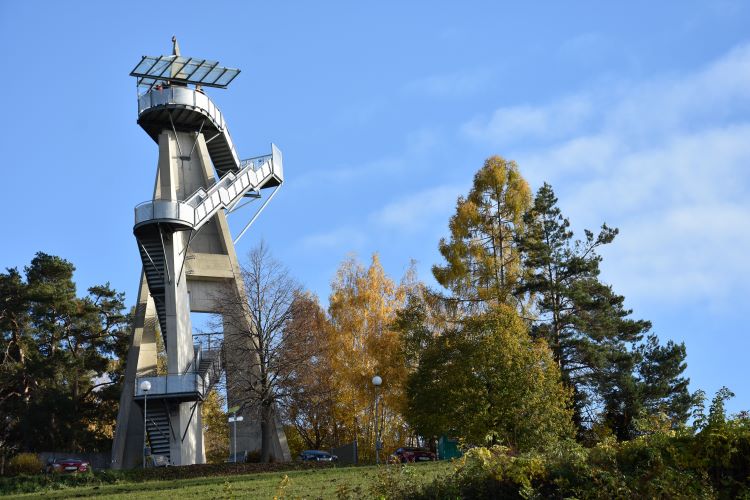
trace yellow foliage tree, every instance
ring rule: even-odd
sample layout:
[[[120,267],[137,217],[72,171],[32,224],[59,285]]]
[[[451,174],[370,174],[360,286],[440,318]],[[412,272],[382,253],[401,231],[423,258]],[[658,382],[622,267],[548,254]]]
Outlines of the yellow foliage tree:
[[[201,406],[202,422],[204,430],[204,446],[207,463],[221,463],[225,461],[230,454],[229,447],[229,430],[226,413],[223,409],[225,401],[223,396],[215,390],[211,390]]]
[[[408,428],[401,415],[405,404],[405,385],[407,372],[400,335],[393,327],[397,311],[404,307],[408,288],[413,287],[413,268],[408,272],[400,284],[396,284],[384,271],[377,254],[373,254],[370,266],[366,268],[352,257],[341,264],[333,283],[329,304],[331,328],[327,353],[330,358],[336,386],[335,420],[338,424],[336,440],[340,442],[357,439],[361,460],[368,461],[374,459],[375,427],[375,389],[371,379],[376,374],[382,377],[383,383],[377,392],[380,399],[378,425],[385,450],[401,445],[409,436]]]
[[[467,197],[460,197],[457,202],[456,211],[449,224],[451,235],[449,240],[441,239],[439,249],[446,262],[441,266],[433,266],[433,273],[437,281],[452,292],[455,299],[462,301],[470,311],[486,310],[487,306],[507,303],[523,309],[523,305],[515,295],[516,287],[521,276],[521,263],[517,240],[524,231],[523,215],[531,203],[531,193],[528,185],[521,175],[515,162],[506,160],[496,155],[487,159],[474,178],[473,185]]]

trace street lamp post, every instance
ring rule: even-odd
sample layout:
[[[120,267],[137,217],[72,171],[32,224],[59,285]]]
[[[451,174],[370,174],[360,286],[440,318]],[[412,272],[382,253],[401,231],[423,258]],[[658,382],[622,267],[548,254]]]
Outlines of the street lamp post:
[[[143,450],[143,468],[146,469],[147,434],[147,395],[151,388],[151,383],[147,380],[141,381],[140,388],[144,394],[144,427]]]
[[[375,422],[376,440],[375,444],[376,458],[376,463],[378,466],[380,462],[379,455],[381,446],[380,439],[380,432],[378,424],[378,414],[379,398],[378,389],[382,382],[382,378],[376,374],[372,379],[372,382],[375,387]]]
[[[236,463],[236,423],[244,420],[244,416],[237,416],[235,410],[232,417],[229,417],[228,422],[233,423],[233,447],[232,445],[233,451],[232,455],[233,457],[233,462]]]

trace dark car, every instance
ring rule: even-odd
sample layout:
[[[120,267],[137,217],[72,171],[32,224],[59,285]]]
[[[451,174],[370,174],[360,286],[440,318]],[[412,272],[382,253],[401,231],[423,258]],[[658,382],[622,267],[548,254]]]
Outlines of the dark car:
[[[305,450],[300,453],[299,459],[303,461],[313,461],[334,462],[338,460],[337,456],[327,452],[318,450]]]
[[[436,454],[427,449],[415,447],[403,447],[397,449],[389,458],[390,463],[401,463],[427,461],[434,461],[437,459]]]
[[[84,460],[72,458],[51,458],[47,460],[46,473],[67,473],[88,472],[90,469],[90,464]]]

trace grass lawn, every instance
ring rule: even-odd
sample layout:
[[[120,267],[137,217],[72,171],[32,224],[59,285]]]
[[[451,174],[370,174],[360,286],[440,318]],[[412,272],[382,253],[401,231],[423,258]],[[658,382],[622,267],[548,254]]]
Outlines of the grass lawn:
[[[124,482],[117,484],[71,488],[7,497],[12,498],[78,498],[93,497],[131,500],[144,498],[180,498],[181,500],[247,498],[271,499],[275,496],[282,498],[324,499],[335,498],[371,498],[370,487],[377,479],[378,472],[386,466],[365,466],[266,473],[164,481]],[[406,470],[412,474],[416,481],[427,482],[440,475],[446,474],[452,470],[451,463],[438,462],[409,465]],[[402,466],[387,466],[398,468]]]

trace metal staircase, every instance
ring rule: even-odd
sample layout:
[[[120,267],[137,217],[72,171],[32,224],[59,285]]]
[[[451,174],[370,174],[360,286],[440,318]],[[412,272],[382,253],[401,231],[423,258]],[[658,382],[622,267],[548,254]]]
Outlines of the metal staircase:
[[[241,162],[243,168],[237,172],[229,172],[207,190],[200,188],[184,201],[152,200],[138,205],[135,210],[135,226],[134,230],[150,293],[154,300],[162,333],[166,332],[165,286],[172,278],[166,265],[164,246],[164,239],[175,231],[186,230],[197,231],[221,209],[231,209],[250,192],[256,192],[269,187],[279,186],[283,181],[283,169],[280,151],[272,144],[272,154],[247,160]],[[166,335],[163,335],[166,349]]]
[[[217,173],[222,176],[229,172],[238,170],[239,166],[238,157],[227,129],[217,133],[213,140],[207,143],[207,148]]]
[[[169,437],[170,431],[169,417],[166,405],[159,402],[155,401],[147,406],[147,413],[146,418],[148,439],[151,446],[151,454],[163,456],[169,461],[170,457],[170,441]]]
[[[165,286],[166,285],[165,266],[165,256],[160,233],[158,227],[154,226],[146,226],[139,232],[137,240],[145,274],[149,288],[149,291],[154,301],[160,328],[162,333],[162,339],[166,348],[167,336],[165,335],[166,327]]]
[[[283,180],[281,169],[281,155],[278,149],[272,144],[273,154],[242,161],[243,168],[238,172],[229,172],[207,190],[200,188],[183,202],[194,209],[192,229],[197,231],[204,224],[221,208],[230,209],[240,201],[249,192],[257,192],[263,189],[280,185]]]
[[[168,392],[152,394],[148,399],[146,421],[146,430],[151,449],[151,453],[156,465],[165,465],[171,463],[170,444],[170,435],[172,431],[169,418],[169,408],[175,402]],[[222,371],[222,344],[215,344],[204,351],[199,343],[194,347],[195,353],[191,373],[197,374],[201,382],[196,388],[195,398],[190,398],[199,401],[205,398],[220,379]],[[164,377],[145,377],[140,380],[150,379],[155,390],[157,386],[157,380]],[[135,397],[142,402],[144,394],[137,388]],[[188,372],[185,376],[191,376]]]
[[[202,351],[198,363],[198,372],[202,377],[206,377],[209,383],[206,392],[210,391],[214,384],[219,380],[222,369],[222,360],[221,351],[217,349]]]

